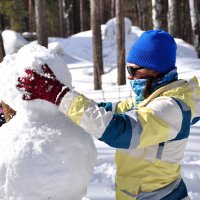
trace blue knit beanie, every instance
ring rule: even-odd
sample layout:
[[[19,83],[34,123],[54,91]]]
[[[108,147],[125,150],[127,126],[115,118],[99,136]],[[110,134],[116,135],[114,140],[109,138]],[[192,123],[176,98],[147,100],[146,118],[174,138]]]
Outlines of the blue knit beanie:
[[[130,50],[129,54],[127,58],[127,62],[136,64],[136,65],[150,69],[152,69],[158,72],[162,73],[166,73],[175,68],[176,58],[176,50],[177,48],[176,43],[173,37],[168,33],[162,30],[150,30],[145,32],[135,41]]]

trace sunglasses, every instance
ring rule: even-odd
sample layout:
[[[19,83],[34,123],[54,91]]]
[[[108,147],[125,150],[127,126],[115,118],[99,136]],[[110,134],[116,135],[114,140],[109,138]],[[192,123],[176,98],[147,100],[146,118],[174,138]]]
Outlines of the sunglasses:
[[[143,69],[145,67],[140,67],[134,68],[131,66],[127,66],[127,70],[129,74],[133,77],[135,76],[137,70]]]

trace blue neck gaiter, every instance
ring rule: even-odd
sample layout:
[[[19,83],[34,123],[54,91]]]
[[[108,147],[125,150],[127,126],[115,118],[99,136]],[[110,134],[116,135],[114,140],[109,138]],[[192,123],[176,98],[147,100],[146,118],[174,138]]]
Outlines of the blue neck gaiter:
[[[144,92],[147,82],[150,79],[134,79],[136,80],[131,80],[130,83],[131,87],[136,95],[136,104],[138,104],[144,100]],[[161,87],[170,83],[171,82],[176,81],[178,79],[177,68],[175,68],[169,72],[152,84],[152,87],[150,92],[152,93]]]

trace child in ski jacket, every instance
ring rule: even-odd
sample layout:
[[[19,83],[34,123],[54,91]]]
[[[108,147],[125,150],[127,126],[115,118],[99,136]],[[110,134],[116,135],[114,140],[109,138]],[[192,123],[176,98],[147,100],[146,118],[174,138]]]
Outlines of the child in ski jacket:
[[[179,80],[175,65],[176,59],[176,44],[173,37],[163,30],[151,30],[143,33],[132,46],[127,59],[128,78],[132,88],[136,95],[136,98],[114,103],[109,102],[105,103],[98,103],[73,90],[59,82],[46,63],[42,67],[45,75],[39,75],[34,70],[26,69],[27,77],[20,77],[17,87],[23,91],[28,92],[23,94],[24,100],[43,99],[57,105],[60,111],[67,115],[75,123],[100,140],[117,149],[115,158],[116,164],[116,200],[174,200],[189,199],[186,187],[180,173],[180,160],[182,159],[190,131],[190,125],[196,123],[200,118],[200,88],[196,77],[188,81],[183,80]]]

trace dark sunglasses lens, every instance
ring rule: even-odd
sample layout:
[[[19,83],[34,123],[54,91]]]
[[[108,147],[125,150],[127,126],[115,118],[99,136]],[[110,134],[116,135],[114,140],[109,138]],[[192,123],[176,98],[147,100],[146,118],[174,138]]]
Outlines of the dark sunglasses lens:
[[[133,67],[127,66],[127,70],[128,72],[131,76],[135,76],[135,71],[136,71]]]
[[[134,68],[130,66],[127,66],[127,70],[128,72],[131,76],[135,76],[136,71],[144,68],[142,67]]]

